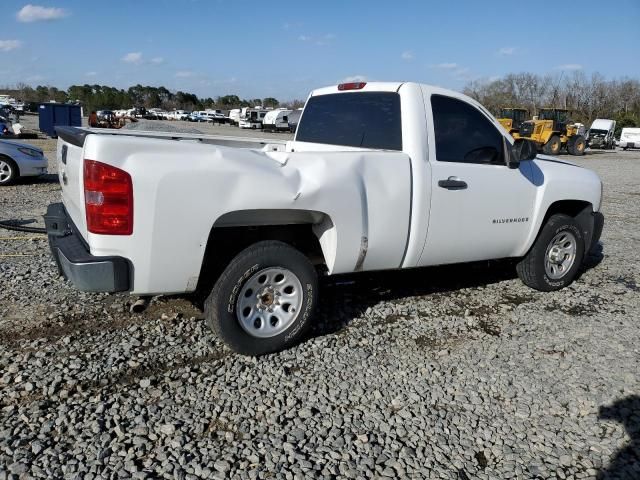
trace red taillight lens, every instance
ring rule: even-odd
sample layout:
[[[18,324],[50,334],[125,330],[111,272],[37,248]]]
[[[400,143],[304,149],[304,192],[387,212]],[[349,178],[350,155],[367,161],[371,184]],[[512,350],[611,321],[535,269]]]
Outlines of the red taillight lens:
[[[358,90],[363,88],[366,86],[366,82],[352,82],[348,83],[343,83],[338,85],[338,90],[342,91],[347,90]]]
[[[97,234],[120,235],[131,235],[133,230],[133,191],[131,177],[127,172],[112,166],[100,162],[84,159],[84,190],[87,227],[89,232]]]

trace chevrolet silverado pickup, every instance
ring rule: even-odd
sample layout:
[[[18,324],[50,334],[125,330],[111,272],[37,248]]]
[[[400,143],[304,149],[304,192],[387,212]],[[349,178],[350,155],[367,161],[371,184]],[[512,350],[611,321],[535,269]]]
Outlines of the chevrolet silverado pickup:
[[[309,95],[293,141],[149,132],[106,131],[66,127],[58,128],[57,162],[63,202],[50,205],[45,218],[52,252],[60,272],[82,291],[127,292],[137,295],[177,294],[196,291],[205,291],[204,313],[211,328],[233,351],[257,356],[284,349],[302,339],[311,322],[318,299],[318,276],[385,269],[401,269],[513,257],[517,259],[517,271],[524,284],[543,292],[563,288],[573,280],[588,251],[599,240],[604,220],[600,210],[603,186],[595,172],[537,152],[528,140],[515,140],[483,106],[459,93],[417,83],[376,83],[354,82],[318,89]]]

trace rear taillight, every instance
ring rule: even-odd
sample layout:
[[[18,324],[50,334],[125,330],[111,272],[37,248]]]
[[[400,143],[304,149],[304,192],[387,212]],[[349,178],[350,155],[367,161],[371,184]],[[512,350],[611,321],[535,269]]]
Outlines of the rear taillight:
[[[366,82],[351,82],[347,83],[343,83],[338,85],[338,90],[342,91],[349,90],[358,90],[363,88],[366,86]]]
[[[87,226],[89,232],[97,234],[120,235],[131,235],[133,230],[133,191],[131,178],[128,173],[118,168],[100,162],[84,159],[84,191]]]

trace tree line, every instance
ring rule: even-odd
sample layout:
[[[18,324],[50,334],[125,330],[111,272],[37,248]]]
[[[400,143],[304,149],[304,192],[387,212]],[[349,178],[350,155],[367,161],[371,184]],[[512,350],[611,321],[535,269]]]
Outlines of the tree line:
[[[465,87],[463,92],[480,102],[495,115],[499,115],[501,107],[522,107],[528,109],[530,116],[537,115],[540,108],[548,107],[565,108],[571,111],[573,120],[584,123],[588,129],[595,118],[609,118],[617,121],[617,133],[624,127],[640,126],[640,80],[627,78],[608,80],[601,74],[595,73],[589,76],[580,70],[570,74],[542,75],[526,73],[509,74],[502,78],[491,81],[471,81]]]
[[[282,104],[274,97],[243,99],[236,95],[200,98],[196,94],[181,91],[173,92],[164,87],[143,86],[139,84],[126,89],[120,89],[104,85],[72,85],[66,91],[50,86],[41,86],[33,87],[23,84],[19,84],[14,88],[0,89],[0,93],[8,94],[20,101],[37,104],[53,101],[60,103],[81,103],[86,111],[110,109],[126,109],[134,107],[155,108],[161,108],[167,110],[180,109],[192,111],[210,108],[228,109],[259,105],[275,108]]]
[[[571,111],[573,120],[581,122],[588,126],[596,118],[609,118],[617,121],[618,130],[626,126],[640,126],[640,81],[628,78],[608,80],[597,72],[589,76],[580,70],[570,74],[540,75],[526,72],[510,74],[492,81],[475,80],[470,82],[464,87],[463,92],[475,99],[498,116],[501,107],[523,107],[528,109],[531,116],[536,115],[541,107],[567,108]],[[22,83],[11,89],[0,89],[0,93],[8,94],[24,102],[42,103],[52,101],[81,103],[86,111],[106,109],[122,109],[134,107],[194,110],[210,108],[227,109],[259,105],[270,107],[286,106],[296,108],[303,105],[302,101],[283,103],[272,97],[249,99],[242,99],[237,95],[200,98],[195,94],[181,91],[173,92],[164,87],[143,86],[139,84],[125,90],[103,85],[73,85],[64,91],[52,86],[31,87]]]

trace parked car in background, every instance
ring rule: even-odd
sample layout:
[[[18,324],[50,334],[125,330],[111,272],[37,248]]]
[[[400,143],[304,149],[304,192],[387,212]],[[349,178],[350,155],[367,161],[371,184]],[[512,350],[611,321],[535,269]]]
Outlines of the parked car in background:
[[[590,148],[607,149],[615,149],[615,141],[614,134],[616,125],[616,121],[608,119],[595,119],[593,122],[587,134],[587,143]]]
[[[297,129],[297,127],[300,117],[302,113],[302,109],[298,109],[291,112],[288,116],[288,124],[289,130],[291,133],[295,133]]]
[[[109,121],[113,120],[116,116],[114,111],[110,110],[100,110],[96,112],[97,114],[98,120]]]
[[[621,134],[618,146],[626,150],[630,148],[640,149],[640,128],[622,128]]]
[[[2,135],[11,134],[13,133],[12,126],[12,122],[5,117],[1,116],[0,117],[0,136]]]
[[[168,118],[172,120],[186,120],[188,117],[190,113],[188,111],[182,110],[174,110],[174,111],[168,113]]]
[[[44,155],[42,150],[34,146],[13,141],[5,140],[0,139],[0,186],[4,186],[12,184],[20,177],[33,176],[39,176],[47,173],[48,160]]]

